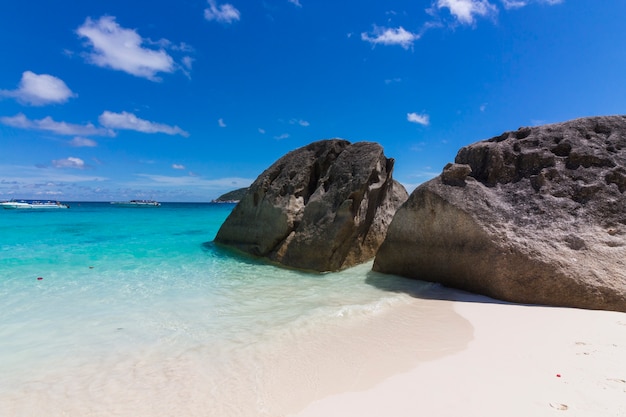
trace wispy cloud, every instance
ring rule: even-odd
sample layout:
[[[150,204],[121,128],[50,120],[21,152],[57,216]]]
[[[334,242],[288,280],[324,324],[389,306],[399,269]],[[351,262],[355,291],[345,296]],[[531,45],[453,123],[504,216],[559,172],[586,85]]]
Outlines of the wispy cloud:
[[[185,168],[185,166],[181,164],[172,164],[172,168],[178,170],[184,170]]]
[[[527,6],[532,3],[542,4],[547,5],[555,5],[564,3],[565,0],[500,0],[503,5],[505,9],[514,9]]]
[[[275,136],[274,135],[274,139],[281,140],[287,139],[291,136],[287,133],[283,133],[283,134]]]
[[[139,35],[136,30],[123,28],[115,20],[114,16],[104,16],[95,21],[88,17],[84,24],[77,29],[77,34],[81,37],[87,39],[92,50],[86,54],[87,61],[98,66],[123,71],[136,76],[146,78],[153,81],[159,81],[162,79],[156,75],[161,72],[170,73],[175,72],[176,66],[174,60],[163,48],[157,49],[151,49],[143,46],[144,43],[153,44]]]
[[[219,127],[225,128],[227,126],[223,119],[224,118],[220,118],[219,117],[218,122]]]
[[[411,113],[407,113],[407,120],[410,122],[420,124],[425,126],[429,125],[430,121],[429,119],[429,115],[425,114],[420,114],[413,112]]]
[[[422,152],[426,149],[427,145],[427,143],[425,142],[419,142],[410,146],[410,150],[416,152]]]
[[[395,78],[387,79],[384,80],[385,84],[389,85],[390,84],[398,83],[402,82],[402,79],[398,77]]]
[[[110,178],[89,174],[94,172],[87,163],[83,165],[85,169],[80,169],[81,164],[76,157],[74,162],[69,158],[56,160],[57,165],[52,164],[38,167],[31,165],[0,165],[0,196],[7,199],[11,196],[23,198],[24,195],[50,195],[63,196],[64,199],[73,200],[113,201],[119,199],[142,198],[152,198],[156,196],[163,201],[207,201],[210,195],[223,193],[234,189],[248,187],[255,178],[232,177],[216,178],[205,178],[192,173],[174,172],[180,175],[167,175],[139,174],[127,177],[124,181],[112,183]]]
[[[186,56],[182,58],[181,62],[185,69],[190,70],[192,69],[194,58],[193,58],[189,56]]]
[[[524,7],[528,4],[528,1],[524,0],[501,0],[502,3],[505,9],[515,9],[519,8]]]
[[[299,125],[303,127],[307,127],[311,125],[310,124],[308,121],[301,119],[292,119],[288,122],[291,124],[295,125],[295,124]]]
[[[88,197],[97,200],[97,190],[110,179],[106,177],[86,174],[92,170],[68,166],[58,168],[71,168],[69,169],[55,169],[54,162],[50,166],[18,165],[0,165],[0,195],[20,197],[31,195],[36,196],[62,196],[66,198],[71,195],[73,199],[81,199]],[[67,164],[69,158],[57,161],[62,165],[64,160]],[[84,168],[90,168],[86,163]]]
[[[407,31],[403,27],[393,28],[387,28],[375,26],[371,33],[361,33],[361,39],[375,45],[379,44],[386,45],[399,45],[405,49],[410,48],[416,40],[420,39],[420,35]]]
[[[84,169],[86,166],[85,162],[81,159],[76,157],[68,157],[66,158],[52,161],[52,165],[57,168],[65,168]]]
[[[302,6],[299,0],[288,0],[289,3],[293,4],[298,7],[302,7]]]
[[[79,136],[115,136],[115,133],[109,129],[97,127],[90,123],[83,125],[72,124],[64,122],[55,122],[50,116],[37,120],[29,120],[24,114],[20,113],[15,116],[9,117],[0,117],[0,123],[9,126],[29,130],[37,130],[46,131],[60,135]]]
[[[116,113],[108,111],[104,111],[99,117],[99,123],[106,128],[113,129],[132,130],[144,133],[162,133],[170,135],[180,135],[186,137],[190,134],[177,126],[171,126],[164,124],[153,122],[138,118],[135,114],[124,111],[120,113]]]
[[[170,135],[180,135],[186,137],[190,134],[177,126],[173,126],[144,120],[131,113],[126,112],[116,113],[108,111],[104,111],[98,118],[99,122],[102,127],[97,127],[90,123],[84,125],[80,125],[63,122],[56,122],[50,116],[37,120],[31,120],[21,113],[11,117],[0,117],[0,123],[9,126],[21,129],[47,131],[58,135],[77,136],[68,143],[72,146],[79,147],[92,147],[97,146],[96,142],[82,136],[116,136],[115,130],[132,130],[147,133],[162,133]]]
[[[0,96],[11,97],[24,104],[36,106],[58,103],[65,103],[68,99],[78,96],[70,90],[63,80],[51,75],[45,74],[36,74],[30,71],[24,71],[17,90],[0,90]]]
[[[75,183],[95,181],[107,181],[107,177],[79,174],[75,172],[60,170],[42,169],[40,167],[24,165],[0,165],[0,183],[7,185],[11,185],[34,188],[40,185],[67,183]]]
[[[208,179],[193,175],[187,175],[173,176],[149,174],[137,174],[138,179],[130,181],[127,185],[132,186],[161,186],[182,187],[191,186],[203,189],[241,188],[249,186],[253,181],[252,179],[235,177],[231,177],[216,179]]]
[[[204,10],[204,16],[206,20],[211,21],[215,21],[225,23],[232,23],[240,20],[240,11],[232,5],[228,3],[218,5],[215,0],[208,0],[209,7]]]
[[[75,147],[95,147],[97,146],[97,142],[91,139],[78,136],[74,137],[70,142],[69,140],[69,145]]]

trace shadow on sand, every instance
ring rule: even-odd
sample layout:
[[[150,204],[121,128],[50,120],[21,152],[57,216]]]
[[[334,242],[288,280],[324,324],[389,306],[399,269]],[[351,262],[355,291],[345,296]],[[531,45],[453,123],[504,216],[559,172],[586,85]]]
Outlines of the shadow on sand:
[[[366,275],[365,283],[385,291],[404,293],[416,298],[425,299],[480,303],[501,304],[516,304],[476,294],[457,289],[446,287],[438,283],[407,278],[396,275],[385,274],[370,270]]]

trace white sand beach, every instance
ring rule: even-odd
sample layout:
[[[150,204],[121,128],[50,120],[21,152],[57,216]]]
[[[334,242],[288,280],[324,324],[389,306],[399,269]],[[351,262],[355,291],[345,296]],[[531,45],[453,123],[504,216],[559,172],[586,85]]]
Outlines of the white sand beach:
[[[129,350],[122,345],[108,344],[103,347],[107,354],[76,361],[65,357],[59,366],[43,372],[33,369],[14,388],[6,385],[0,395],[0,416],[93,417],[169,416],[230,417],[510,417],[547,416],[626,417],[626,313],[515,305],[436,286],[422,292],[418,284],[416,293],[398,288],[388,290],[403,292],[397,297],[387,297],[374,304],[342,305],[331,317],[324,312],[323,326],[306,315],[294,326],[274,327],[270,334],[251,343],[237,343],[238,351],[220,354],[220,346],[193,344],[194,348],[163,349],[165,340],[138,351]]]
[[[298,417],[371,416],[407,417],[412,416],[446,417],[531,416],[598,416],[611,417],[626,416],[626,313],[504,304],[484,297],[453,291],[453,309],[473,327],[473,336],[466,348],[441,357],[420,361],[410,369],[379,381],[370,388],[336,393],[312,403],[294,415]],[[454,333],[454,328],[445,330]]]

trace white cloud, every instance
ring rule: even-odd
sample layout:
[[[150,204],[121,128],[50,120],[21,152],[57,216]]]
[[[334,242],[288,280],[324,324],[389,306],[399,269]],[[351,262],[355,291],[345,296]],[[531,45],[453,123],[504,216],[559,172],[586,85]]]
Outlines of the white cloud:
[[[207,179],[197,176],[187,175],[175,176],[171,176],[151,174],[136,174],[139,178],[145,180],[133,180],[126,185],[143,187],[152,186],[163,186],[182,187],[189,186],[204,189],[241,188],[249,186],[253,181],[252,179],[232,177],[217,179]]]
[[[262,134],[265,134],[266,132],[266,130],[262,128],[258,128],[258,132]]]
[[[412,32],[405,29],[401,26],[396,28],[374,26],[373,30],[369,33],[365,32],[361,33],[361,39],[375,45],[379,44],[386,45],[399,45],[406,49],[412,48],[414,42],[418,40],[429,30],[446,27],[439,14],[439,10],[446,9],[454,19],[454,25],[459,24],[474,25],[477,17],[496,18],[500,7],[507,9],[518,9],[533,4],[555,5],[564,3],[566,0],[498,0],[501,6],[494,4],[495,0],[431,0],[431,6],[425,10],[433,19],[423,24],[419,32]],[[394,11],[388,11],[387,15],[396,15]],[[388,84],[396,80],[385,80]],[[353,33],[347,33],[349,39]]]
[[[77,147],[96,147],[98,143],[94,141],[94,140],[78,136],[74,138],[70,141],[69,142],[70,146]]]
[[[218,121],[218,125],[223,128],[227,126],[224,121],[223,118],[219,118]]]
[[[56,184],[67,183],[75,183],[95,181],[103,182],[109,180],[107,177],[93,176],[72,173],[65,171],[58,171],[47,169],[41,169],[40,167],[24,165],[0,165],[0,184],[16,185],[25,188],[34,188],[52,183]]]
[[[502,3],[505,9],[515,9],[519,8],[524,7],[528,4],[528,1],[522,0],[501,0]]]
[[[185,166],[181,164],[173,164],[172,167],[174,169],[180,170],[184,170],[185,168]]]
[[[289,3],[293,4],[298,7],[302,7],[302,6],[299,0],[288,0]]]
[[[114,132],[108,129],[99,128],[90,123],[83,125],[70,124],[65,122],[56,122],[49,116],[39,120],[29,120],[24,114],[20,113],[12,117],[0,117],[0,123],[13,127],[30,130],[39,130],[51,132],[60,135],[69,135],[88,136],[92,135],[103,136],[115,136]]]
[[[191,70],[194,59],[194,58],[188,56],[184,56],[181,61],[183,66],[188,70]]]
[[[204,16],[206,20],[211,21],[216,21],[226,23],[231,23],[240,20],[240,11],[229,3],[218,5],[215,0],[208,0],[209,8],[204,9]]]
[[[142,38],[135,30],[123,28],[115,22],[115,17],[109,16],[102,16],[97,22],[88,17],[84,24],[77,29],[77,33],[82,37],[87,38],[93,50],[87,54],[87,61],[98,66],[123,71],[136,76],[146,78],[153,81],[161,81],[157,74],[161,72],[172,73],[176,68],[173,58],[162,49],[156,50],[143,47],[142,43],[150,43]]]
[[[188,53],[195,52],[195,48],[188,44],[184,42],[178,43],[180,44],[175,44],[169,40],[163,38],[156,41],[147,38],[141,40],[147,44],[159,46],[161,48],[176,51]]]
[[[69,157],[64,159],[54,160],[52,162],[53,166],[57,168],[67,168],[84,169],[86,166],[83,160],[79,158],[73,157]]]
[[[536,3],[543,4],[551,6],[553,5],[562,4],[565,0],[500,0],[502,3],[505,9],[515,9],[519,8],[524,7],[532,3]]]
[[[14,90],[0,90],[0,96],[12,97],[25,104],[36,106],[40,106],[53,103],[65,103],[69,98],[78,96],[68,88],[64,81],[54,76],[46,74],[36,74],[30,71],[24,71],[18,89]]]
[[[384,80],[385,84],[390,85],[388,84],[398,83],[402,82],[402,79],[398,77],[390,79],[386,79]]]
[[[106,177],[87,175],[91,171],[88,164],[84,164],[84,169],[76,168],[78,166],[55,169],[52,162],[47,166],[25,165],[6,165],[0,164],[0,194],[9,197],[22,198],[26,195],[55,196],[61,196],[65,199],[72,200],[88,199],[97,200],[102,199],[112,201],[111,197],[98,198],[93,192],[95,188],[107,183],[110,179]]]
[[[438,9],[447,8],[452,15],[462,24],[474,24],[476,16],[484,17],[497,14],[498,8],[487,0],[438,0],[437,5]]]
[[[289,138],[291,136],[287,133],[283,133],[283,134],[276,136],[274,136],[274,139],[281,140]]]
[[[297,124],[304,127],[308,127],[310,124],[308,121],[300,119],[292,119],[288,122],[291,124]]]
[[[429,116],[426,114],[419,114],[414,112],[412,113],[407,113],[407,120],[410,122],[420,124],[425,126],[429,125],[430,121],[429,120]]]
[[[411,145],[410,150],[416,152],[421,152],[425,150],[426,148],[427,143],[425,142],[421,142]]]
[[[406,49],[412,46],[413,42],[419,39],[420,35],[407,31],[403,27],[393,28],[384,28],[375,26],[372,34],[364,33],[361,34],[361,39],[375,45],[377,44],[388,45],[399,45]]]
[[[426,10],[431,14],[436,15],[435,9],[448,9],[450,13],[459,23],[471,25],[475,23],[476,17],[492,17],[498,14],[498,7],[492,2],[495,0],[438,0],[433,3],[433,7]],[[522,8],[534,3],[535,4],[554,5],[561,4],[566,0],[499,0],[503,8],[507,10],[513,10]]]
[[[115,129],[132,130],[145,133],[162,133],[170,135],[180,135],[186,137],[190,134],[177,126],[171,126],[164,124],[157,123],[141,119],[135,115],[124,111],[120,113],[115,113],[108,111],[104,111],[99,117],[99,122],[101,125],[110,129]]]

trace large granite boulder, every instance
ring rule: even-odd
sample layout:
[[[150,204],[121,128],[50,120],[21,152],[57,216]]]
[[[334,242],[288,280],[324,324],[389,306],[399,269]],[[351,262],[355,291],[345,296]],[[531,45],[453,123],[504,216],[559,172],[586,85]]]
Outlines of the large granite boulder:
[[[453,164],[448,164],[440,176],[418,187],[396,214],[375,260],[373,270],[435,282],[512,302],[626,311],[626,142],[626,116],[580,118],[564,123],[521,129],[461,148]]]
[[[409,197],[404,187],[392,178],[393,159],[386,158],[380,145],[367,142],[351,143],[344,140],[334,139],[316,142],[291,152],[281,158],[258,177],[223,224],[215,238],[215,242],[294,268],[318,271],[334,271],[352,266],[373,258],[384,237],[396,210]]]

